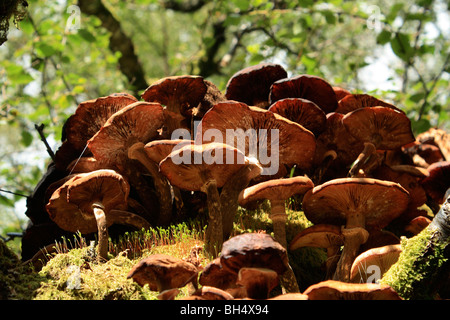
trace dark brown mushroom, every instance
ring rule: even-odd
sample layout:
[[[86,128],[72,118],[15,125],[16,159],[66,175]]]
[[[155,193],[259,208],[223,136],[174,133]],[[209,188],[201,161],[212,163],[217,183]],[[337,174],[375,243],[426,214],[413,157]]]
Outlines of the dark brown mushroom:
[[[361,108],[381,106],[391,108],[402,112],[401,110],[393,105],[368,94],[351,94],[347,95],[338,101],[338,108],[334,111],[342,114],[346,114],[353,111]]]
[[[242,102],[250,106],[256,106],[266,109],[269,105],[269,94],[271,85],[276,81],[287,77],[287,73],[281,65],[272,63],[262,63],[257,65],[245,68],[235,73],[229,80],[226,87],[225,95],[227,99]]]
[[[141,286],[148,285],[150,290],[155,291],[162,292],[166,290],[183,287],[192,282],[195,288],[197,285],[196,276],[199,270],[192,264],[181,259],[165,254],[155,254],[143,259],[132,268],[128,273],[127,278],[132,280]]]
[[[277,101],[269,107],[269,111],[276,113],[288,119],[301,125],[312,132],[317,136],[326,129],[326,121],[327,121],[325,112],[317,106],[314,102],[300,98],[286,98]]]
[[[238,278],[236,284],[245,288],[246,296],[251,299],[265,299],[269,298],[270,293],[273,289],[279,285],[279,278],[277,273],[273,270],[265,268],[252,268],[244,267],[239,270],[238,274]]]
[[[273,83],[270,93],[270,104],[272,104],[279,100],[286,98],[301,98],[309,100],[316,104],[326,113],[334,112],[338,105],[336,94],[331,85],[323,79],[319,77],[311,75],[299,75],[294,77],[279,80]]]

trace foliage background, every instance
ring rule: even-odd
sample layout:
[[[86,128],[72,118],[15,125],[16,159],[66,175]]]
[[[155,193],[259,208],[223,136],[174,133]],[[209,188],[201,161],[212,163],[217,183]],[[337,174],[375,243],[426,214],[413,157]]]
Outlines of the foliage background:
[[[450,89],[450,21],[449,2],[445,0],[386,1],[254,0],[114,0],[108,1],[31,0],[27,2],[17,1],[23,6],[27,4],[27,15],[14,26],[14,17],[9,17],[10,27],[7,41],[0,46],[0,143],[0,235],[23,229],[27,222],[25,211],[25,197],[31,194],[51,159],[37,129],[45,136],[54,152],[60,145],[62,125],[80,102],[117,92],[128,92],[137,96],[155,80],[171,75],[192,74],[203,76],[224,90],[228,80],[237,70],[261,62],[275,62],[284,66],[290,75],[310,74],[322,77],[332,84],[356,92],[369,93],[394,104],[407,112],[416,134],[435,126],[450,131],[450,107],[448,93]]]

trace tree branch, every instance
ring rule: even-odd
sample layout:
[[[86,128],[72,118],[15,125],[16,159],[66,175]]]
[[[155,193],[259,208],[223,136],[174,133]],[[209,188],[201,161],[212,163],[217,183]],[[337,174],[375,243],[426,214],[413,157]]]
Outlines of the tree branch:
[[[130,37],[128,37],[122,29],[120,23],[103,4],[101,0],[79,0],[78,4],[82,13],[89,15],[94,15],[100,19],[104,28],[111,32],[109,46],[113,52],[120,52],[121,56],[119,59],[119,67],[121,71],[127,78],[129,82],[134,88],[136,94],[141,90],[147,89],[148,85],[145,79],[145,74],[142,66],[136,54],[135,55],[134,45]]]

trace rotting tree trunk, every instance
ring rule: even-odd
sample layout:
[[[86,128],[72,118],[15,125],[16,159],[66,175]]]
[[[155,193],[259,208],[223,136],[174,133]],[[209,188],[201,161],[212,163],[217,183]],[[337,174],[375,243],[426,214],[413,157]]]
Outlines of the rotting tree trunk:
[[[430,225],[417,235],[402,242],[402,251],[397,262],[385,273],[380,282],[391,286],[403,299],[412,300],[416,300],[435,299],[437,294],[449,280],[450,270],[450,197],[448,197],[432,221]]]

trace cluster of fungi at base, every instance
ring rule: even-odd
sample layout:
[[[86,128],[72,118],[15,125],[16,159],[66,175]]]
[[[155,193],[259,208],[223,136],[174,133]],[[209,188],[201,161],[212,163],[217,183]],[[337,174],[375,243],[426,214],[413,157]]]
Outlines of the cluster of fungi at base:
[[[431,222],[428,212],[422,209],[425,204],[436,213],[443,201],[449,185],[450,142],[448,134],[434,128],[414,138],[409,120],[401,109],[368,94],[353,93],[330,84],[321,78],[309,75],[288,76],[281,65],[265,63],[240,70],[229,79],[225,92],[221,92],[214,84],[198,76],[176,76],[164,78],[152,84],[142,95],[141,100],[126,93],[117,93],[81,103],[63,126],[62,143],[46,173],[30,198],[26,214],[32,222],[23,239],[23,257],[29,258],[41,248],[63,235],[79,232],[88,237],[98,238],[99,259],[108,259],[108,239],[126,231],[168,225],[199,217],[206,219],[205,250],[211,258],[220,258],[219,269],[223,268],[224,242],[231,241],[234,217],[239,207],[254,208],[266,199],[270,204],[270,216],[275,241],[282,250],[296,250],[302,247],[320,247],[327,251],[326,276],[328,281],[350,284],[362,281],[353,270],[360,254],[382,247],[393,256],[397,255],[401,235],[415,235]],[[271,288],[279,281],[288,292],[298,292],[298,285],[285,251],[283,272],[269,268],[263,263],[250,264],[233,271],[233,285],[239,283],[253,293],[248,279],[265,279],[264,288]],[[286,234],[287,215],[284,202],[293,197],[299,202],[306,217],[313,225],[288,241]],[[189,277],[178,282],[176,288],[190,281],[200,270],[189,267]],[[250,134],[224,141],[230,131]],[[168,290],[168,284],[163,281],[153,287],[160,292]],[[208,135],[211,131],[222,135],[223,141]],[[130,277],[140,282],[138,269]],[[144,269],[151,262],[145,261],[139,266]],[[270,171],[274,159],[277,165],[275,171]]]

